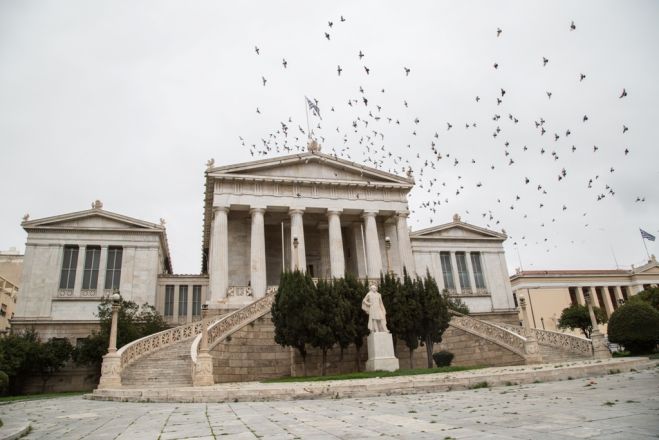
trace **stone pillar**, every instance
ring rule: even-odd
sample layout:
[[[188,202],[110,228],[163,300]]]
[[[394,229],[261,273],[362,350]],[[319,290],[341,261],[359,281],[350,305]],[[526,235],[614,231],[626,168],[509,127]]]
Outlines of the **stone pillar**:
[[[416,275],[416,271],[415,262],[412,250],[407,223],[407,218],[410,213],[406,211],[396,212],[396,226],[401,266],[405,267],[409,275],[414,278]]]
[[[210,304],[215,304],[225,299],[227,295],[229,270],[228,265],[229,254],[228,249],[228,213],[229,209],[226,207],[213,207],[213,219],[211,231],[209,263],[208,269],[209,273]]]
[[[592,303],[594,307],[597,307],[603,309],[603,305],[599,303],[599,299],[597,293],[597,288],[593,286],[590,287],[591,299]]]
[[[377,212],[375,211],[363,211],[363,217],[364,221],[367,261],[368,277],[372,280],[378,280],[382,271],[382,259],[380,251],[379,237],[377,230],[376,218]]]
[[[615,296],[619,306],[623,300],[624,301],[623,295],[622,294],[622,290],[620,286],[615,286]]]
[[[526,298],[524,297],[520,297],[519,300],[520,308],[522,312],[523,322],[523,326],[526,328],[532,328],[533,326],[530,319],[529,318],[526,303]]]
[[[341,278],[345,276],[345,262],[340,218],[341,210],[328,209],[327,214],[328,219],[329,239],[330,266],[332,278]]]
[[[477,287],[475,281],[475,275],[473,269],[471,258],[471,252],[465,252],[465,258],[469,277],[470,281],[471,289],[474,294],[477,292]]]
[[[462,288],[460,280],[456,257],[454,251],[451,251],[450,254],[451,264],[451,268],[453,276],[455,288],[457,294],[461,294],[462,292]]]
[[[605,287],[601,287],[602,291],[602,295],[604,302],[604,307],[606,311],[607,317],[610,317],[614,310],[613,305],[611,301],[610,296],[608,289],[608,287],[604,286]]]
[[[297,208],[295,209],[290,209],[289,213],[291,220],[291,268],[293,271],[297,269],[304,273],[306,272],[306,257],[303,222],[303,217],[304,209]],[[295,238],[297,238],[297,247],[295,244]]]
[[[213,371],[213,359],[209,353],[208,342],[208,330],[209,320],[207,319],[208,315],[208,308],[205,303],[202,307],[202,335],[199,347],[199,352],[197,356],[197,361],[193,368],[193,386],[206,386],[214,384]]]
[[[577,301],[579,305],[586,305],[584,293],[586,292],[585,287],[580,287],[582,288],[577,287],[576,289],[577,297]]]
[[[108,253],[108,245],[102,245],[101,247],[99,265],[99,269],[97,287],[97,296],[101,298],[104,294],[105,283],[107,263]]]
[[[592,298],[594,293],[592,290],[589,295],[585,295],[584,297],[586,301],[593,330],[591,334],[591,341],[593,348],[593,357],[596,359],[606,359],[612,357],[605,342],[604,337],[599,331],[592,305]]]
[[[256,207],[249,210],[252,218],[251,227],[250,264],[251,288],[255,299],[262,298],[265,294],[267,281],[266,274],[266,261],[265,242],[264,219],[265,208]]]
[[[117,338],[118,314],[121,302],[121,297],[117,290],[111,297],[112,301],[111,308],[112,312],[111,329],[109,341],[108,353],[103,356],[101,375],[98,387],[99,389],[116,388],[121,387],[121,358],[117,353],[116,342]]]
[[[82,282],[84,274],[84,269],[85,251],[86,247],[81,245],[78,250],[78,256],[74,283],[73,296],[76,297],[81,297],[81,292]]]

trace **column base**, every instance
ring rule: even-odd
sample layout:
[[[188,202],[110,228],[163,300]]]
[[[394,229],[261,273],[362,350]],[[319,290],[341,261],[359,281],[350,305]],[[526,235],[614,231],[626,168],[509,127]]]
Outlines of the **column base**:
[[[395,357],[394,353],[392,335],[388,332],[371,332],[367,339],[368,359],[365,365],[366,371],[395,371],[399,369],[399,360]]]
[[[591,334],[591,339],[593,347],[593,357],[596,359],[608,359],[612,357],[612,356],[605,341],[605,336],[598,332]]]
[[[101,372],[101,376],[99,382],[98,389],[121,388],[121,357],[115,353],[108,353],[103,358]]]
[[[193,379],[193,386],[208,386],[214,384],[213,371],[213,360],[211,355],[207,352],[202,352],[198,354],[197,361],[196,365],[194,366]]]
[[[533,337],[526,336],[527,340],[524,345],[526,355],[525,356],[525,364],[539,364],[543,362],[542,355],[541,357],[539,346],[537,340]]]

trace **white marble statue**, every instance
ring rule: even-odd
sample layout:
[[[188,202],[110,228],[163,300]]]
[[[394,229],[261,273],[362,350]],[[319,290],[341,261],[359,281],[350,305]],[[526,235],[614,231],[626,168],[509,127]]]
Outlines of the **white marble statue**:
[[[377,292],[377,288],[375,284],[372,284],[369,291],[362,301],[362,308],[369,316],[368,328],[372,333],[379,332],[388,332],[386,324],[386,311],[382,299],[381,294]]]

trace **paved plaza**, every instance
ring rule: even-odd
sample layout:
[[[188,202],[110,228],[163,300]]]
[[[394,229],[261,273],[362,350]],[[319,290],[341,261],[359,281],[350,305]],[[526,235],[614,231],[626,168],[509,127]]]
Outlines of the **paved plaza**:
[[[571,438],[643,439],[659,437],[659,370],[655,368],[589,379],[579,379],[550,383],[477,389],[453,392],[369,398],[216,404],[126,403],[91,401],[75,397],[20,402],[0,406],[0,416],[4,421],[22,417],[31,420],[32,430],[26,439],[118,439],[127,440],[150,439],[359,439],[363,438],[458,439],[548,439]]]

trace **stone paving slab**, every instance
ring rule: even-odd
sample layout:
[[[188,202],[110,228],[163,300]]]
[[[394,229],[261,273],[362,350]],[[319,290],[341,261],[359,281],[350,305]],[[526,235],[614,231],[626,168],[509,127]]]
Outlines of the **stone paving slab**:
[[[74,397],[17,402],[0,406],[0,418],[7,422],[28,418],[33,428],[25,439],[128,439],[132,440],[181,439],[232,439],[236,440],[257,439],[283,440],[298,439],[465,439],[537,439],[542,440],[587,438],[600,439],[656,439],[659,431],[659,369],[655,368],[603,376],[544,383],[507,386],[441,393],[320,400],[220,403],[142,403],[95,401]]]
[[[257,401],[360,397],[366,397],[397,394],[411,394],[465,390],[486,382],[491,386],[495,386],[564,380],[606,375],[610,372],[626,372],[631,370],[652,367],[657,363],[646,358],[615,358],[617,359],[572,361],[558,363],[489,368],[451,373],[442,373],[422,375],[330,381],[278,383],[249,382],[216,384],[211,386],[174,388],[150,388],[142,389],[126,388],[95,390],[92,394],[84,397],[96,400],[110,400],[128,402],[185,402],[216,403],[246,401]]]

